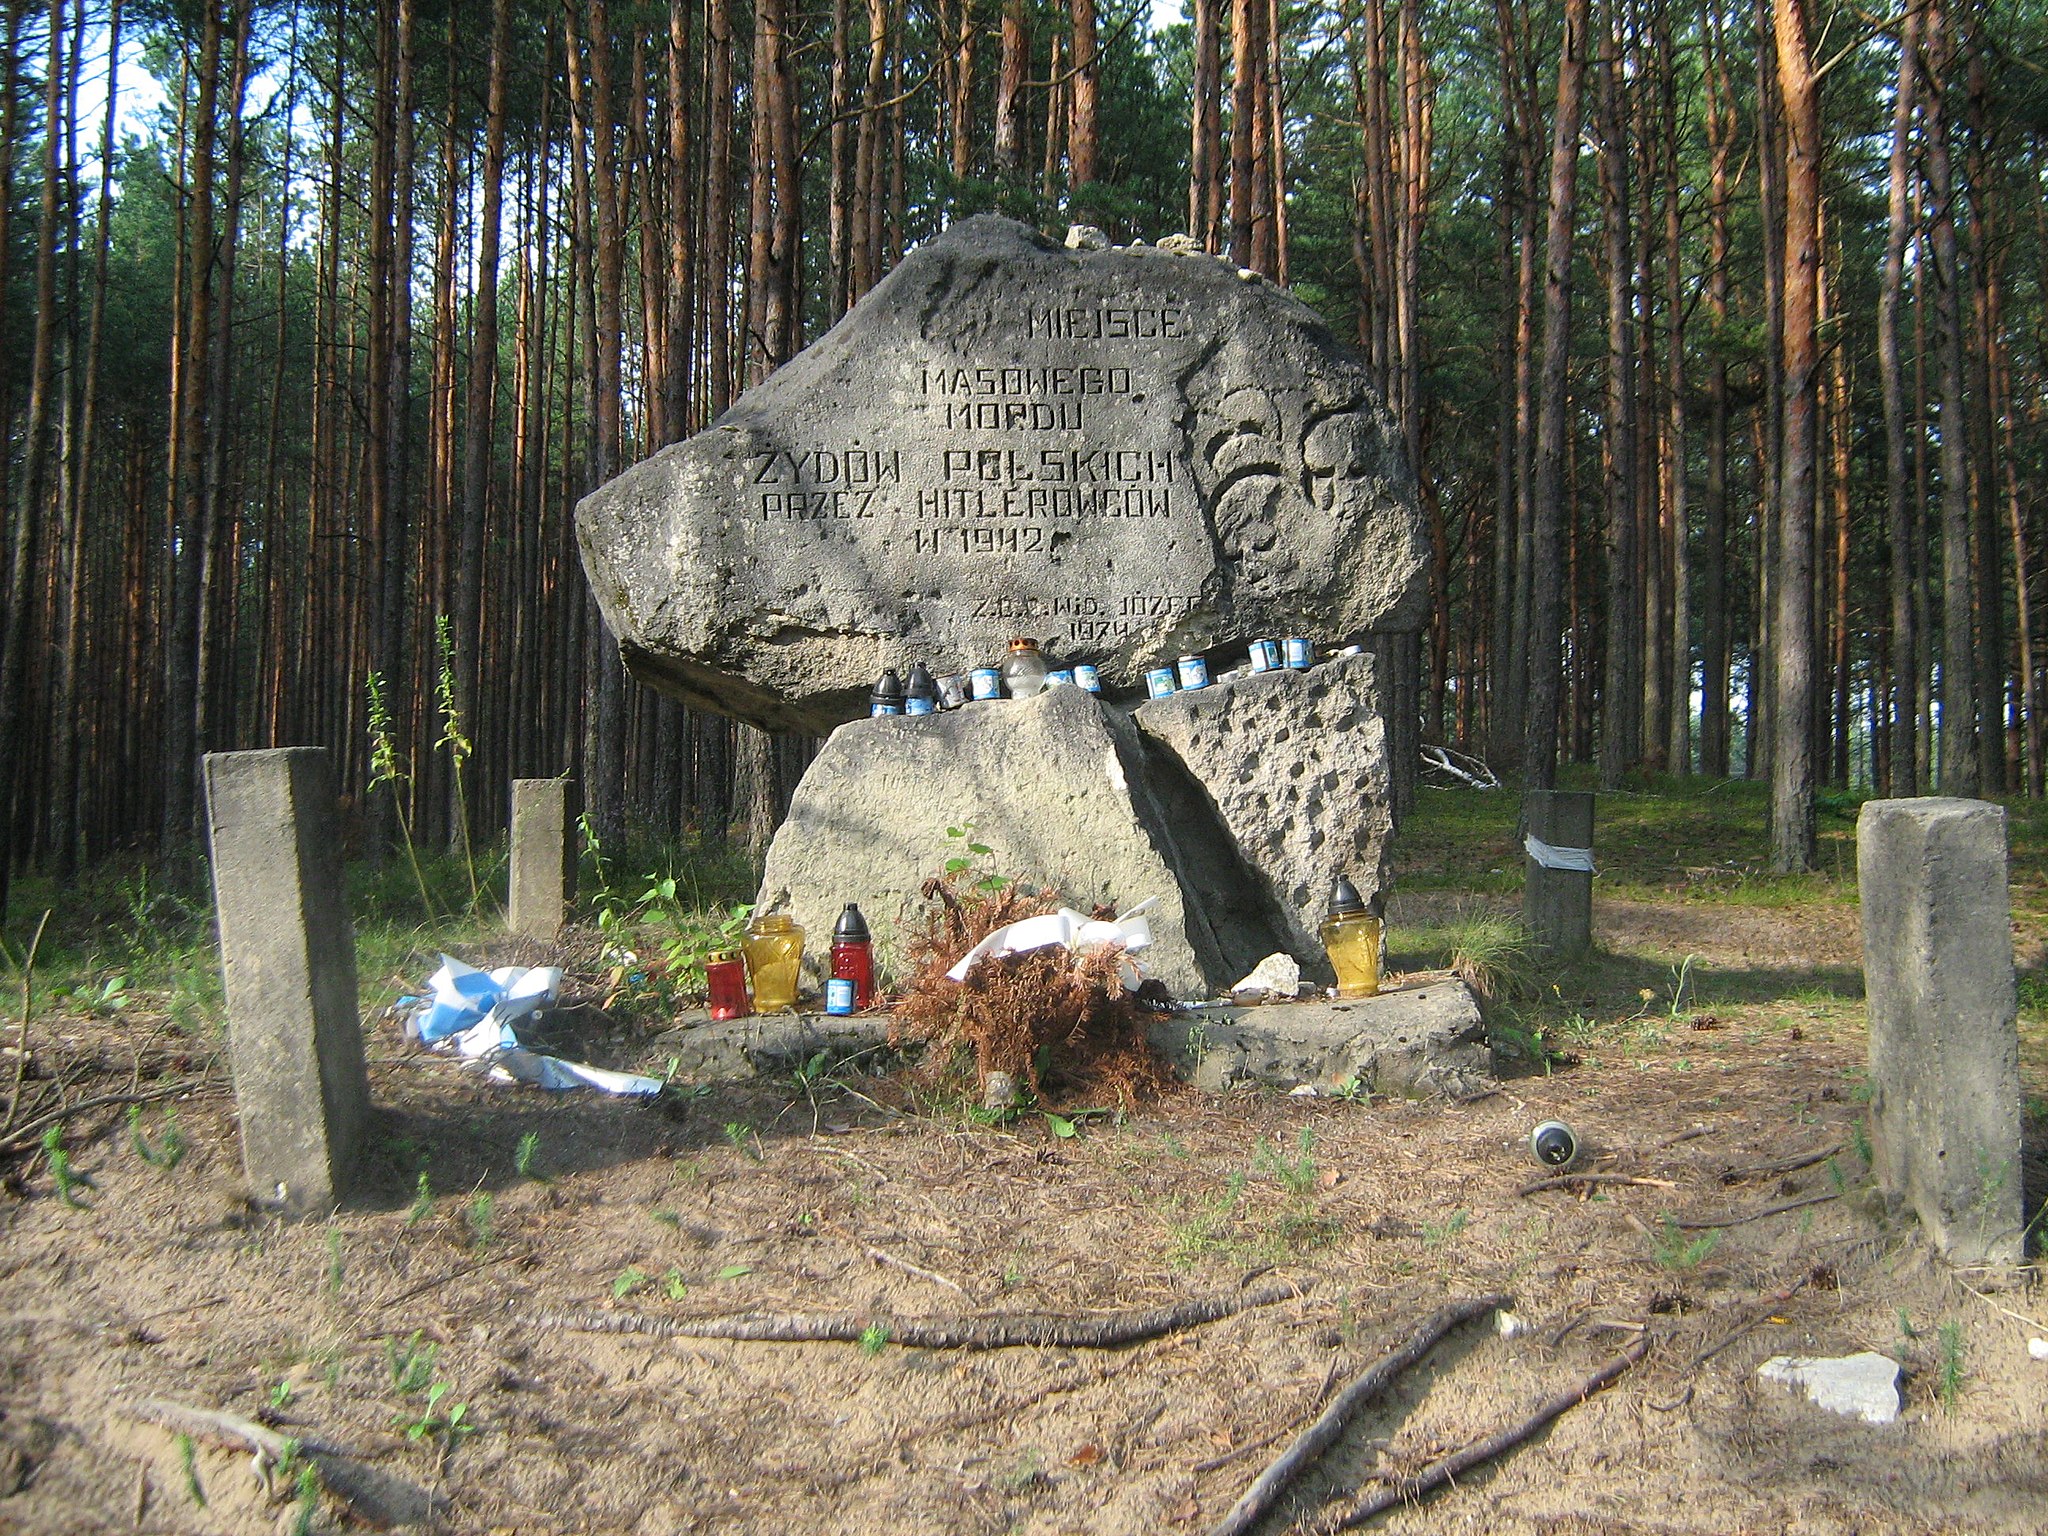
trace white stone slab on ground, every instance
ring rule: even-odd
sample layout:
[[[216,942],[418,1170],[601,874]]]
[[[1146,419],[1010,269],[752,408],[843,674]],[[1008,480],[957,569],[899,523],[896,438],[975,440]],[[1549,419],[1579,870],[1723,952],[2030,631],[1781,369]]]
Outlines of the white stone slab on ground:
[[[1833,1412],[1877,1425],[1895,1421],[1899,1414],[1898,1363],[1885,1356],[1868,1351],[1840,1358],[1778,1356],[1765,1361],[1756,1374],[1762,1379],[1802,1388],[1816,1405]]]

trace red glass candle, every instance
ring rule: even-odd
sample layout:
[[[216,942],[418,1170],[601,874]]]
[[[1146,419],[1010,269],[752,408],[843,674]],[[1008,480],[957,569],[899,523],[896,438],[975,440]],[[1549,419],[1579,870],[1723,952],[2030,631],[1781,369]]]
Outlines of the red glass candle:
[[[853,1005],[856,1010],[871,1006],[873,998],[873,954],[870,932],[856,904],[848,903],[835,926],[831,951],[831,977],[835,979],[852,981],[854,990]]]
[[[713,1020],[729,1020],[745,1017],[752,1011],[747,990],[745,963],[737,951],[723,950],[711,953],[706,962],[709,1013]]]

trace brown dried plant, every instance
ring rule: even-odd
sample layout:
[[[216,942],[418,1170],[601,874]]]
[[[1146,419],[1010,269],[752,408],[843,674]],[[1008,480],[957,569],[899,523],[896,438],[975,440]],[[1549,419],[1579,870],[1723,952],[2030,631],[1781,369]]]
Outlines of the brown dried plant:
[[[1039,1102],[1050,1102],[1040,1066],[1064,1094],[1130,1105],[1139,1093],[1159,1091],[1172,1079],[1147,1037],[1144,1016],[1124,987],[1119,952],[1106,949],[1080,955],[1055,946],[1018,955],[982,957],[958,983],[946,975],[965,953],[1000,926],[1057,910],[1054,894],[1012,882],[992,882],[971,871],[956,871],[926,882],[921,891],[927,906],[905,943],[908,977],[891,1023],[892,1043],[917,1041],[927,1046],[925,1071],[936,1079],[960,1070],[971,1051],[976,1088],[984,1088],[991,1073],[1005,1072],[1027,1083]]]

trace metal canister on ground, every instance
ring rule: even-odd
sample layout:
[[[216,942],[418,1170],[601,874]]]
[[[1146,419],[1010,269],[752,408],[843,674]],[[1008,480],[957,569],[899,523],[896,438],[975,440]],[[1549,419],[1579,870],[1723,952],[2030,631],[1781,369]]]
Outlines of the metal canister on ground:
[[[1048,672],[1045,680],[1047,687],[1058,685],[1073,685],[1075,681],[1073,672],[1069,669],[1055,669]]]
[[[1090,664],[1080,663],[1073,668],[1073,677],[1075,684],[1090,694],[1101,695],[1101,687],[1098,669]]]
[[[1148,696],[1154,700],[1171,696],[1177,691],[1174,668],[1158,668],[1147,671],[1146,676]]]
[[[835,977],[827,980],[825,987],[825,1010],[828,1015],[852,1015],[855,1011],[855,984],[851,979]]]
[[[937,682],[939,708],[946,710],[953,710],[962,707],[968,698],[968,680],[964,675],[954,674],[939,678]]]
[[[1537,1162],[1547,1167],[1561,1169],[1567,1167],[1576,1159],[1579,1149],[1575,1134],[1569,1125],[1559,1120],[1549,1120],[1536,1126],[1529,1137],[1531,1153]]]
[[[1210,682],[1206,660],[1199,655],[1185,655],[1178,659],[1177,668],[1180,687],[1185,691],[1193,691],[1208,687]]]
[[[1311,667],[1314,661],[1314,642],[1306,637],[1294,636],[1286,638],[1284,653],[1285,667],[1294,670],[1305,670]]]
[[[1279,667],[1278,650],[1276,643],[1267,639],[1255,639],[1248,646],[1249,669],[1255,674],[1275,670]]]
[[[1002,698],[1002,683],[1000,670],[993,667],[974,668],[969,675],[972,699],[979,701],[995,700]]]

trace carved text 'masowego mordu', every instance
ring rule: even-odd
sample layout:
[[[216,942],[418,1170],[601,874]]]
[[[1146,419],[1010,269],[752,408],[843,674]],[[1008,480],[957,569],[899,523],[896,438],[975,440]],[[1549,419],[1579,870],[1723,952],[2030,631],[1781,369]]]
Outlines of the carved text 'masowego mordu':
[[[1407,473],[1361,366],[1304,305],[1212,258],[1142,248],[1069,252],[1004,219],[975,218],[919,249],[832,330],[696,437],[654,456],[588,497],[578,512],[586,569],[630,667],[683,699],[773,727],[821,730],[856,715],[877,671],[919,659],[944,672],[992,661],[1010,637],[1029,633],[1064,660],[1095,662],[1110,687],[1134,687],[1148,664],[1263,634],[1307,633],[1327,642],[1419,626],[1424,542]]]

